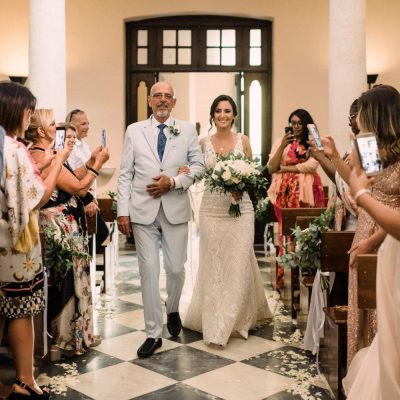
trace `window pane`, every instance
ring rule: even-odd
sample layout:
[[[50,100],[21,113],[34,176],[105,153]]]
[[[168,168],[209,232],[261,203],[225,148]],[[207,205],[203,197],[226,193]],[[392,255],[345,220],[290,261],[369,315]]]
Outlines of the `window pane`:
[[[261,136],[262,107],[261,90],[261,86],[258,81],[254,80],[250,85],[249,102],[250,117],[249,130],[249,134],[250,144],[253,151],[253,156],[260,158],[261,154]]]
[[[232,47],[236,46],[235,30],[222,30],[222,47]]]
[[[163,33],[163,45],[164,47],[169,46],[176,46],[176,31],[174,30],[164,30]]]
[[[221,65],[235,65],[236,63],[236,49],[234,48],[222,48],[221,51]]]
[[[251,29],[250,32],[250,46],[253,47],[261,47],[261,29]]]
[[[220,30],[207,30],[207,47],[216,46],[220,46]]]
[[[178,51],[178,64],[183,65],[190,65],[191,63],[191,49],[187,49],[185,48],[183,49],[179,48]]]
[[[139,121],[144,120],[148,118],[147,112],[148,106],[147,101],[147,97],[148,89],[145,82],[141,81],[137,89],[137,121]]]
[[[147,48],[139,48],[137,51],[137,64],[144,65],[146,65],[148,62],[148,52]]]
[[[146,30],[138,30],[137,35],[137,42],[138,46],[147,46],[148,35],[148,31]]]
[[[261,65],[261,48],[250,48],[250,65],[253,66],[257,66]]]
[[[191,46],[191,31],[189,30],[179,30],[178,33],[178,45],[179,47],[186,46]]]
[[[164,47],[163,52],[163,64],[167,65],[176,64],[176,49],[174,48],[170,49],[170,48],[165,49]]]
[[[220,49],[218,48],[216,49],[212,48],[208,48],[207,51],[207,65],[220,65]]]

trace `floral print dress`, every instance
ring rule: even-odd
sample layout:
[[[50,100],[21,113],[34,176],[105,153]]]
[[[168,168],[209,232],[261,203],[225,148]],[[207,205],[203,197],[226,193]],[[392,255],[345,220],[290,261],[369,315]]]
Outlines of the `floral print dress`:
[[[325,203],[322,182],[316,170],[320,164],[313,158],[309,157],[304,146],[296,139],[294,142],[288,145],[283,152],[281,160],[281,166],[297,166],[298,172],[292,172],[274,173],[270,187],[268,190],[268,195],[274,207],[279,227],[279,254],[283,255],[282,221],[281,208],[324,207]],[[284,271],[282,265],[277,265],[277,288],[282,288],[284,283],[283,277]],[[271,159],[279,147],[281,141],[279,140],[274,145],[270,157]]]

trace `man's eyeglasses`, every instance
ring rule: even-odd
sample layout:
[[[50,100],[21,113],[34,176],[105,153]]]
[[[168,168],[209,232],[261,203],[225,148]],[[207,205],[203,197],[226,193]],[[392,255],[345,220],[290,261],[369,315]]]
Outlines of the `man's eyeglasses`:
[[[154,93],[154,94],[150,96],[158,100],[162,99],[163,97],[167,100],[172,100],[174,97],[174,95],[170,93]]]

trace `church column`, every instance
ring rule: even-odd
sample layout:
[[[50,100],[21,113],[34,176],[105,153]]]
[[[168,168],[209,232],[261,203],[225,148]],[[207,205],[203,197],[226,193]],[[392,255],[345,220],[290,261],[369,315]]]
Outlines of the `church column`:
[[[66,55],[65,22],[65,0],[30,0],[29,7],[29,77],[28,86],[37,98],[39,108],[52,108],[55,112],[56,121],[63,121],[67,112],[66,83]]]
[[[348,123],[349,108],[353,100],[359,97],[361,93],[367,89],[366,54],[366,35],[365,31],[366,5],[366,0],[330,0],[329,9],[329,120],[329,132],[334,138],[341,155],[349,146],[348,134],[350,130]]]

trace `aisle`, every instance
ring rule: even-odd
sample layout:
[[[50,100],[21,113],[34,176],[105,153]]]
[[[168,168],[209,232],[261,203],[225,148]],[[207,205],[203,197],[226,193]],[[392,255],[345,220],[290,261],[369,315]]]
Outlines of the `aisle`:
[[[149,400],[220,400],[252,400],[331,399],[329,392],[321,387],[323,383],[317,376],[314,358],[305,353],[298,342],[301,338],[295,324],[271,290],[268,269],[260,258],[259,262],[270,304],[277,306],[275,322],[254,331],[247,341],[239,338],[233,338],[225,349],[218,347],[206,346],[202,343],[200,334],[184,329],[179,338],[171,338],[165,325],[163,335],[163,346],[149,359],[138,359],[135,352],[145,338],[139,276],[136,256],[134,250],[121,250],[115,296],[103,296],[98,307],[98,331],[104,338],[102,344],[83,356],[63,360],[47,367],[45,376],[41,376],[42,383],[49,380],[60,392],[54,399],[94,400],[128,400],[132,399]],[[165,277],[161,276],[160,288],[165,292]]]

